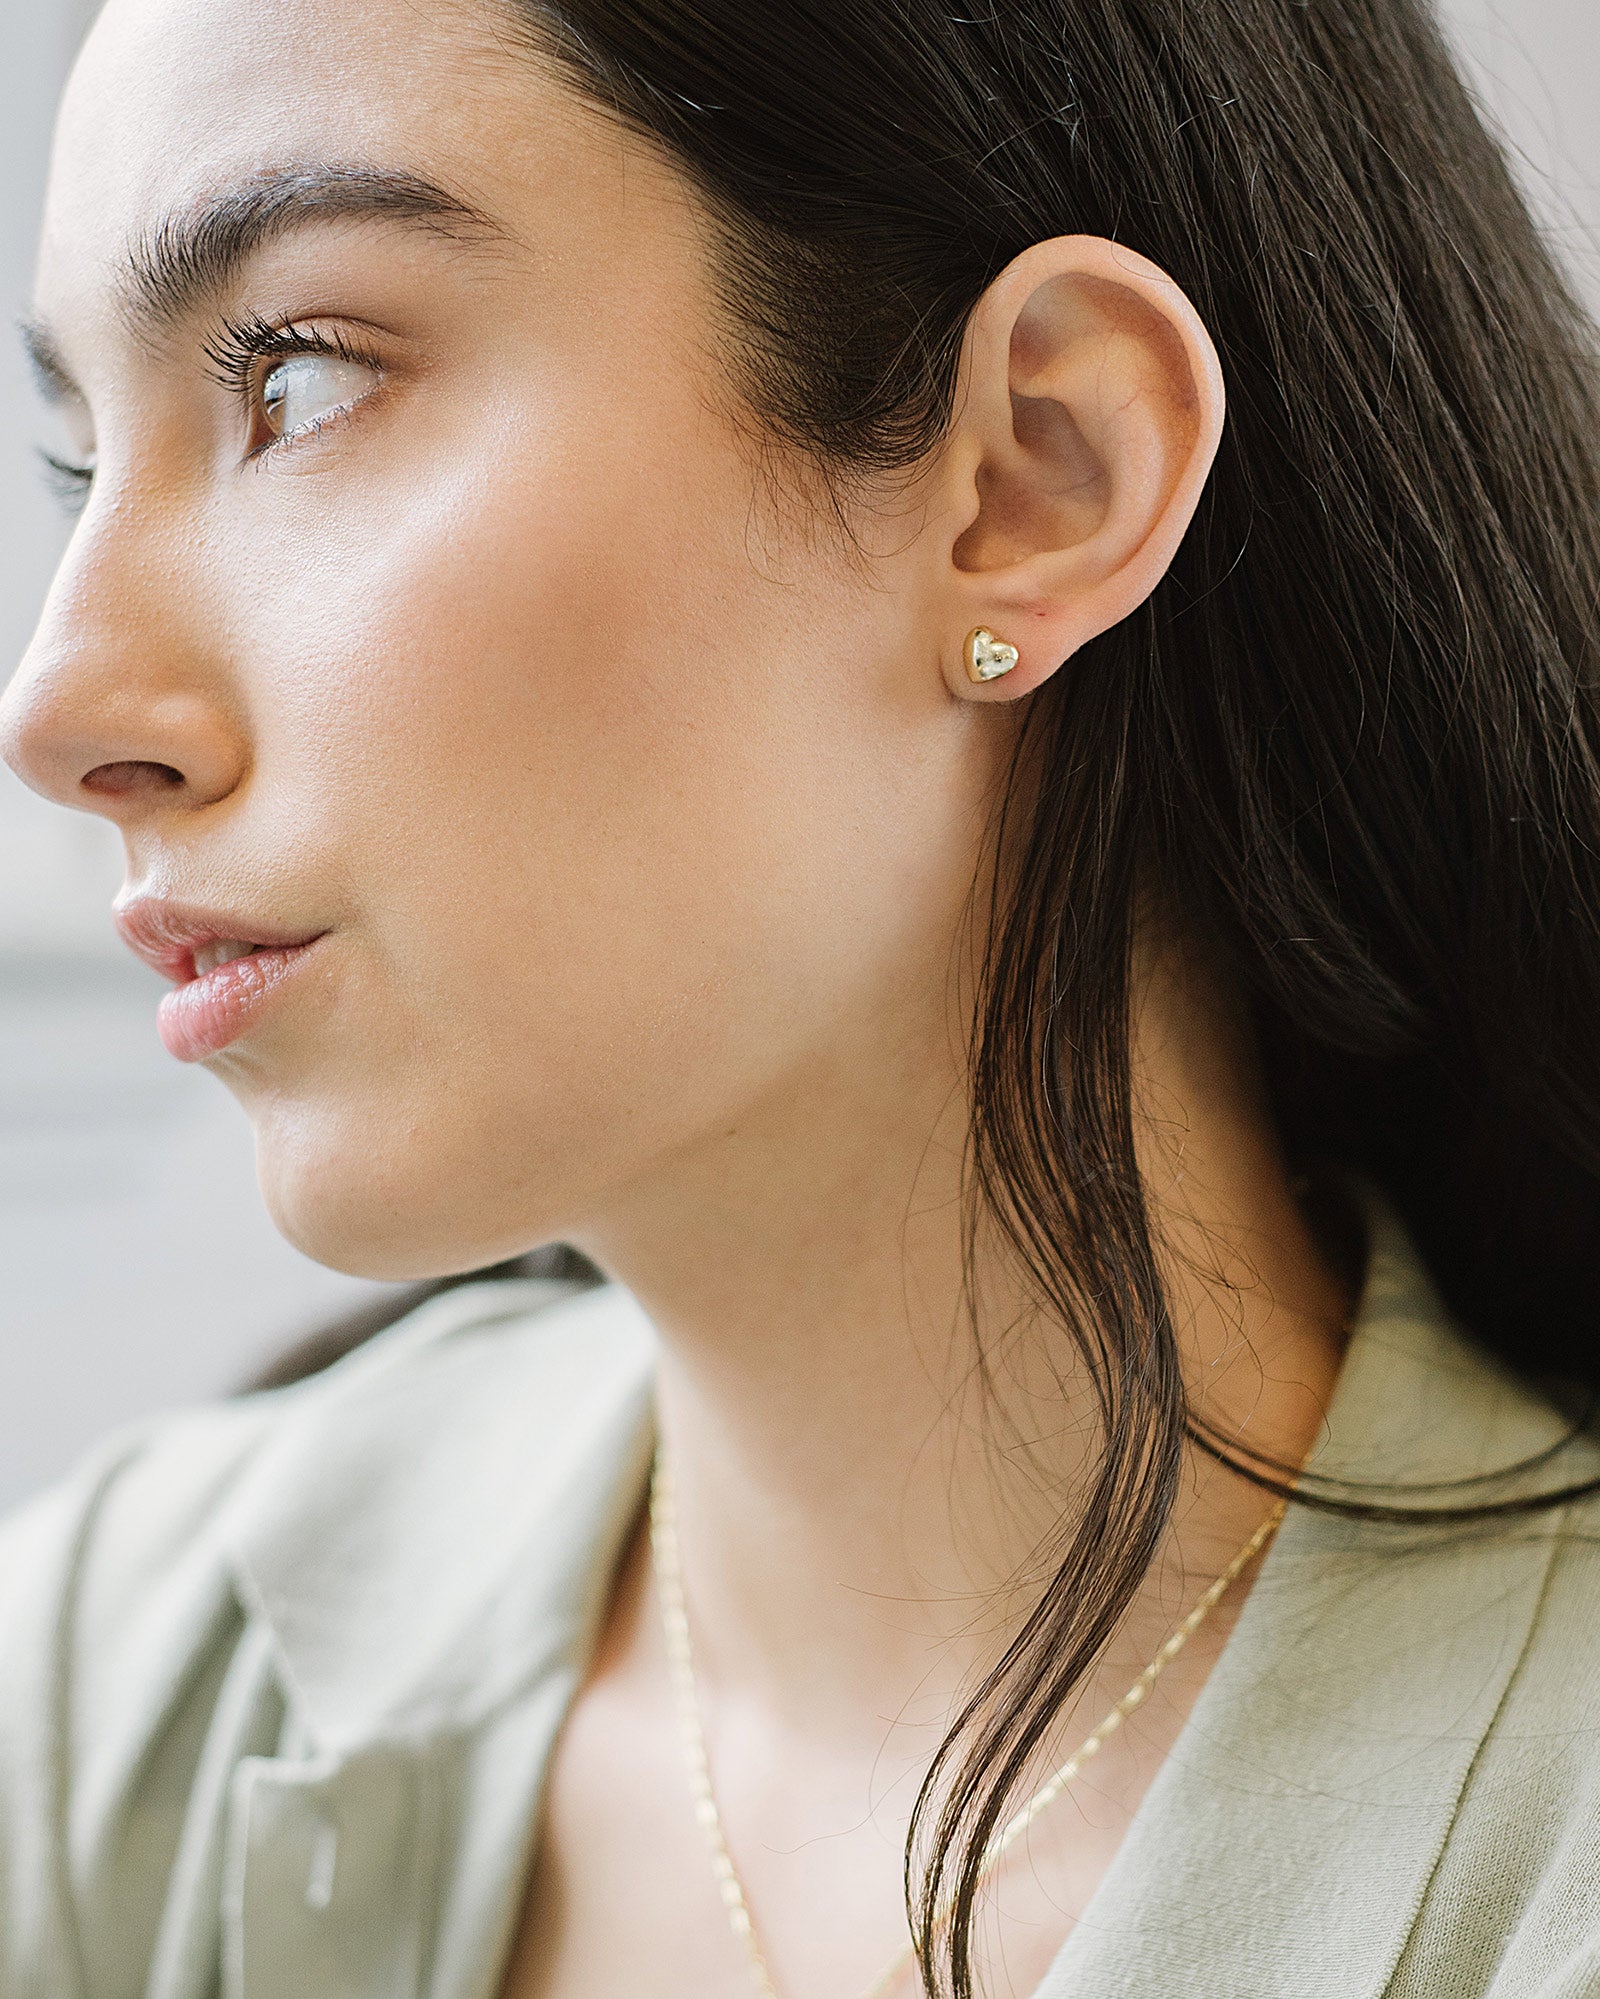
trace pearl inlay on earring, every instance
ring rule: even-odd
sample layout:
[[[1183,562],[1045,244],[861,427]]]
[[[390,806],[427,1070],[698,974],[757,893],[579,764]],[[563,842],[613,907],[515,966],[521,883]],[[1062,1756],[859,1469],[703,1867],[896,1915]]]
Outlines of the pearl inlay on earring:
[[[989,630],[979,627],[969,633],[964,646],[964,660],[969,679],[975,683],[983,683],[1009,674],[1018,665],[1019,653],[1016,647],[998,638]]]

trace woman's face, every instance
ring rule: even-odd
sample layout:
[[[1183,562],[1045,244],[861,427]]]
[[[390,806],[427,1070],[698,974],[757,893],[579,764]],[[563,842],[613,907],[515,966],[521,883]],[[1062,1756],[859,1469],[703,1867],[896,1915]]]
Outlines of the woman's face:
[[[40,354],[95,479],[5,721],[8,754],[36,788],[116,819],[128,846],[124,927],[185,986],[164,1013],[168,1045],[223,1077],[253,1117],[266,1196],[289,1237],[330,1264],[390,1276],[468,1267],[594,1221],[739,1127],[818,1107],[945,1030],[949,957],[1010,728],[1003,711],[951,699],[939,664],[950,637],[923,591],[915,488],[862,513],[855,548],[829,528],[802,469],[762,440],[736,398],[696,205],[667,165],[557,85],[485,6],[400,0],[113,0],[70,87],[53,171],[38,292]],[[273,947],[194,979],[227,944]]]

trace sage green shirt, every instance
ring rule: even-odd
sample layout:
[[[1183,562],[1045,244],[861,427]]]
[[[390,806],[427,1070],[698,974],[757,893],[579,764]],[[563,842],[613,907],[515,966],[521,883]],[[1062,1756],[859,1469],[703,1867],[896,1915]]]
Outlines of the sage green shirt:
[[[122,1440],[0,1534],[0,1999],[495,1999],[533,1850],[542,1777],[648,1471],[652,1339],[637,1307],[621,1291],[500,1282],[447,1295],[312,1383],[162,1422]],[[1600,1992],[1600,1506],[1493,1530],[1393,1529],[1292,1511],[1215,1669],[1113,1864],[1041,1989],[1040,1999],[1587,1999]],[[1398,1230],[1380,1219],[1366,1299],[1316,1463],[1320,1471],[1382,1483],[1459,1480],[1547,1448],[1561,1424],[1452,1331]],[[1571,1448],[1539,1476],[1593,1477],[1597,1454]]]

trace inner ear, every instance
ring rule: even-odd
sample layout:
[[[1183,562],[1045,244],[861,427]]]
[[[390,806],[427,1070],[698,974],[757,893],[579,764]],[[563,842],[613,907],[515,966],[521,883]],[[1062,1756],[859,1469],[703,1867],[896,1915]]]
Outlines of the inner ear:
[[[1029,470],[1043,498],[1069,501],[1102,514],[1110,491],[1107,467],[1070,410],[1057,396],[1029,395],[1013,390],[1011,396],[1013,433],[1019,450],[1030,461]]]
[[[1200,417],[1189,360],[1176,329],[1134,289],[1084,272],[1046,278],[1025,300],[1010,331],[1007,355],[1008,401],[992,405],[996,415],[1008,408],[1010,421],[996,426],[975,475],[978,510],[952,550],[956,566],[969,574],[984,574],[1044,553],[1082,547],[1105,527],[1116,497],[1113,463],[1122,418],[1136,399],[1158,409],[1170,443],[1191,443]]]
[[[1066,403],[1057,395],[1028,395],[1014,389],[1010,394],[1011,427],[1010,448],[994,452],[980,463],[975,476],[979,511],[954,544],[953,555],[957,568],[976,575],[1007,566],[1043,551],[1082,543],[1099,529],[1110,505],[1111,483],[1106,466]]]

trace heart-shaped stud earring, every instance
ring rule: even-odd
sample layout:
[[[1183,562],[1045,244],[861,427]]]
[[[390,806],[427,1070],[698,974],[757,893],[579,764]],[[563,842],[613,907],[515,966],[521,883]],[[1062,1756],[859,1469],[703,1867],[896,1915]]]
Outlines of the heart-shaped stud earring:
[[[979,627],[969,633],[964,646],[964,660],[969,679],[975,683],[988,682],[1010,673],[1018,664],[1019,653],[1016,647],[998,638],[989,630]]]

